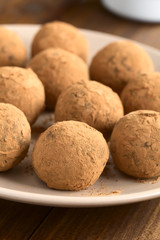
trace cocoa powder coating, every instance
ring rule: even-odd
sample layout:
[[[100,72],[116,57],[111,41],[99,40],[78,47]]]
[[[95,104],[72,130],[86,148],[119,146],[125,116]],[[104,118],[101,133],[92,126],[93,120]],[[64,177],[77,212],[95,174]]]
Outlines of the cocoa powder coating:
[[[125,113],[128,113],[132,111],[139,110],[152,110],[160,112],[160,73],[156,72],[152,72],[154,73],[150,73],[138,75],[134,81],[129,82],[123,90],[121,95],[121,99],[124,107]]]
[[[69,86],[78,81],[84,80],[88,80],[89,76],[88,75],[88,69],[86,63],[80,58],[74,54],[71,53],[62,49],[55,48],[51,48],[46,50],[45,50],[36,55],[29,63],[27,66],[28,67],[32,68],[33,70],[38,76],[44,85],[46,94],[46,105],[48,109],[54,109],[57,99],[61,92]]]
[[[14,32],[10,30],[3,27],[0,27],[0,66],[18,66],[23,67],[25,64],[27,57],[26,49],[20,37]]]
[[[85,36],[77,28],[70,24],[58,21],[54,21],[54,22],[47,23],[42,26],[34,38],[32,45],[32,54],[33,56],[41,51],[46,49],[49,48],[61,48],[77,55],[86,61],[88,56],[88,42]]]
[[[33,124],[39,115],[43,110],[45,105],[45,95],[44,88],[41,82],[38,78],[36,74],[30,69],[25,69],[17,67],[1,67],[0,70],[0,102],[9,103],[13,104],[14,105],[23,111],[27,118],[30,124]]]
[[[110,87],[115,91],[120,94],[125,85],[133,78],[134,79],[137,74],[145,72],[152,72],[154,69],[153,63],[150,57],[145,50],[136,44],[130,41],[120,41],[118,42],[114,42],[108,45],[97,53],[94,57],[91,64],[90,68],[91,78],[104,84]]]
[[[88,81],[84,82],[75,83],[64,91],[62,93],[59,97],[56,105],[55,114],[55,120],[57,121],[72,120],[76,120],[80,121],[85,122],[91,126],[102,132],[108,138],[115,124],[123,115],[123,107],[120,99],[117,93],[113,92],[112,89],[102,84],[95,81]]]
[[[160,175],[160,113],[158,112],[147,110],[137,110],[139,111],[132,112],[126,115],[122,118],[119,121],[115,126],[111,137],[110,146],[111,154],[114,161],[117,167],[123,172],[127,174],[136,178],[142,179],[146,179],[156,177]]]
[[[31,131],[30,126],[23,112],[16,107],[10,104],[0,103],[0,156],[0,171],[6,171],[12,168],[18,164],[25,156],[28,150],[30,143],[31,135]]]
[[[91,185],[98,179],[104,168],[106,164],[109,157],[109,152],[107,144],[102,134],[95,129],[91,127],[84,123],[75,121],[66,121],[62,122],[59,122],[53,125],[40,135],[40,136],[34,147],[32,158],[32,163],[35,171],[39,178],[47,184],[51,188],[65,190],[76,190],[76,191],[88,188]]]

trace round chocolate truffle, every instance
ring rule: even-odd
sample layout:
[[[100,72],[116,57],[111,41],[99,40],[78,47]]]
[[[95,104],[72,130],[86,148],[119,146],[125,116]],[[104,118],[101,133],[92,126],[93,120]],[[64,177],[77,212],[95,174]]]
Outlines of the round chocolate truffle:
[[[23,67],[25,64],[27,57],[26,49],[20,37],[14,32],[10,30],[3,27],[0,27],[0,66],[18,66]]]
[[[33,152],[32,159],[33,166],[35,171],[39,178],[47,184],[49,188],[68,190],[76,190],[76,191],[88,188],[91,185],[98,179],[104,168],[106,164],[109,157],[109,152],[107,144],[102,134],[95,129],[91,127],[84,123],[75,121],[65,121],[54,124],[41,134],[38,140],[35,145]]]
[[[0,70],[0,102],[9,103],[10,103],[14,105],[23,111],[27,118],[30,124],[33,124],[34,122],[37,118],[44,108],[45,100],[45,95],[44,88],[41,82],[38,78],[36,74],[30,69],[25,69],[17,67],[1,67]]]
[[[116,92],[120,93],[126,84],[133,78],[135,79],[136,75],[140,73],[147,72],[153,72],[154,68],[152,61],[150,57],[145,50],[133,42],[129,41],[121,41],[117,42],[113,42],[98,52],[93,59],[90,68],[91,78],[104,84],[111,87]]]
[[[43,50],[49,48],[61,48],[73,53],[77,55],[86,61],[87,60],[88,52],[88,42],[84,35],[75,27],[70,24],[62,22],[56,21],[48,23],[47,23],[43,25],[36,35],[33,41],[32,48],[32,54],[33,56]]]
[[[12,168],[18,164],[25,156],[28,150],[30,143],[31,135],[31,131],[30,126],[23,112],[16,107],[10,104],[0,103],[0,171],[6,171]]]
[[[117,167],[123,172],[127,174],[136,178],[142,179],[146,179],[155,177],[160,175],[160,113],[158,112],[147,110],[137,110],[139,111],[132,112],[126,115],[122,118],[119,121],[115,126],[111,136],[110,147],[112,157]]]
[[[54,109],[57,99],[61,92],[70,85],[78,81],[83,80],[88,80],[89,76],[88,75],[88,69],[86,63],[80,58],[74,54],[71,53],[62,49],[55,48],[51,48],[43,51],[36,55],[29,63],[27,67],[30,67],[37,74],[39,78],[42,82],[45,88],[46,96],[46,105],[48,109]]]
[[[56,121],[72,120],[76,120],[80,121],[85,122],[91,126],[102,132],[108,138],[115,124],[123,115],[123,106],[119,97],[116,93],[112,91],[112,89],[102,84],[95,81],[88,81],[84,82],[75,83],[64,91],[62,93],[59,97],[56,106],[55,113],[55,117]]]
[[[132,111],[139,110],[152,110],[160,112],[160,73],[156,72],[152,72],[154,73],[142,74],[138,76],[137,76],[136,80],[129,82],[123,90],[121,95],[121,99],[124,107],[125,113],[128,113]]]

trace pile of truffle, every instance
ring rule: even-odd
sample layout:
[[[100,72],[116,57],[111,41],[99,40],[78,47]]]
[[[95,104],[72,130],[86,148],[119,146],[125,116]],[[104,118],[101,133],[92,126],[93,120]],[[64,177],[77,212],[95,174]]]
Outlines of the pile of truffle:
[[[88,55],[88,42],[84,35],[76,28],[69,24],[61,22],[51,22],[42,26],[34,38],[32,44],[32,59],[26,64],[26,49],[18,35],[10,30],[0,27],[0,137],[0,171],[6,171],[17,165],[25,157],[29,147],[31,138],[31,126],[45,109],[54,111],[56,123],[42,133],[35,144],[32,156],[33,167],[38,177],[50,187],[55,189],[74,190],[82,190],[93,184],[100,176],[109,158],[109,149],[106,141],[110,141],[110,149],[113,160],[118,169],[131,176],[138,178],[151,178],[160,175],[160,73],[156,73],[151,59],[144,49],[130,41],[121,41],[111,43],[97,53],[92,60],[89,71],[86,63]]]

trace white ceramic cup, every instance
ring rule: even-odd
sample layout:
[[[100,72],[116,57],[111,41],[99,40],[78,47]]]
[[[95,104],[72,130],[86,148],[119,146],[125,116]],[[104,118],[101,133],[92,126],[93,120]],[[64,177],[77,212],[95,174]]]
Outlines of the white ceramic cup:
[[[151,22],[160,22],[160,0],[101,0],[102,3],[104,7],[105,7],[112,12],[121,16],[137,20]]]

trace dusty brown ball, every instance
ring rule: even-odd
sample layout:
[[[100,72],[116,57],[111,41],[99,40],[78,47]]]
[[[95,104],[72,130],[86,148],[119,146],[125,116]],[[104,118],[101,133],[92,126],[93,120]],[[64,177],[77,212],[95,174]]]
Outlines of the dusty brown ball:
[[[126,115],[122,118],[120,120],[115,126],[111,137],[110,146],[111,154],[114,161],[117,167],[123,172],[131,176],[142,179],[146,179],[155,177],[160,175],[160,113],[154,111],[144,110],[137,110],[139,111],[132,112]]]
[[[25,48],[24,44],[19,36],[14,32],[10,30],[3,27],[0,27],[0,66],[20,66],[20,67],[24,66],[27,58],[26,48]]]
[[[43,51],[36,55],[29,63],[27,67],[29,67],[33,69],[33,70],[38,76],[42,82],[45,88],[46,96],[46,105],[48,109],[54,109],[57,99],[61,92],[66,88],[72,84],[78,81],[83,80],[88,80],[89,76],[88,75],[88,70],[87,66],[82,59],[77,56],[76,55],[62,49],[52,48]]]
[[[105,137],[109,137],[110,134],[115,124],[123,115],[123,107],[120,99],[117,93],[113,92],[112,89],[100,83],[93,81],[87,81],[85,82],[81,82],[74,84],[65,90],[59,97],[56,106],[55,113],[55,117],[56,121],[72,120],[76,120],[80,121],[85,122],[91,126],[104,133]]]
[[[68,190],[76,190],[76,191],[88,188],[91,185],[98,179],[104,168],[107,162],[109,156],[109,152],[107,144],[102,134],[93,128],[84,123],[80,122],[72,121],[65,121],[54,124],[50,127],[44,132],[41,135],[36,143],[33,151],[32,160],[33,166],[36,173],[42,181],[44,181],[50,188]]]
[[[137,76],[136,80],[129,82],[123,90],[121,95],[121,99],[124,107],[125,113],[128,113],[132,111],[139,110],[152,110],[160,112],[160,73],[153,72],[153,73],[144,74]]]
[[[36,35],[33,41],[32,46],[32,54],[33,56],[43,50],[49,48],[61,48],[77,55],[86,61],[88,56],[88,42],[84,35],[75,27],[70,24],[62,22],[56,21],[48,23],[47,23],[43,25]]]
[[[44,108],[45,98],[44,88],[41,82],[38,78],[36,74],[30,69],[25,69],[17,67],[1,67],[0,70],[0,102],[9,103],[13,104],[14,105],[23,111],[27,118],[30,124],[34,123],[34,122],[37,118]]]
[[[145,50],[136,44],[130,41],[121,41],[117,42],[113,42],[98,52],[93,59],[90,68],[91,78],[104,84],[111,87],[115,91],[120,93],[124,87],[131,79],[136,77],[137,73],[150,72],[154,70],[154,66],[150,57]]]
[[[23,112],[16,107],[10,104],[0,103],[0,171],[6,171],[12,168],[18,164],[25,156],[28,150],[30,143],[31,135],[31,131],[30,126]]]

